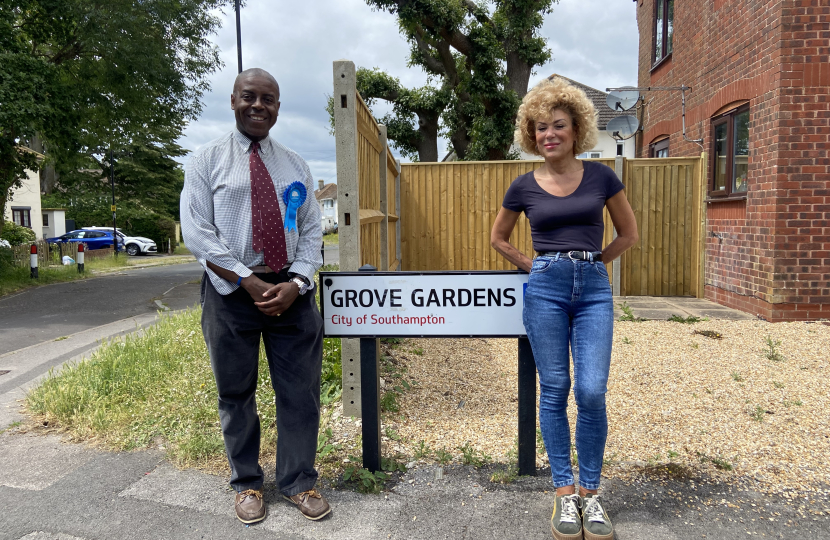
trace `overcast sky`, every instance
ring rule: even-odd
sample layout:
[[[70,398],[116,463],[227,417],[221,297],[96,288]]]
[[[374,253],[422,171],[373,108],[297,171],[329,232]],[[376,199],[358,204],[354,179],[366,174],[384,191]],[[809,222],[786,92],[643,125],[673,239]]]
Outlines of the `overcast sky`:
[[[339,59],[349,59],[359,67],[380,67],[412,88],[426,83],[426,76],[420,69],[407,67],[408,45],[399,33],[394,16],[386,12],[372,11],[363,0],[248,0],[241,17],[243,68],[260,67],[272,73],[280,84],[282,106],[278,122],[270,134],[306,159],[315,178],[329,182],[336,181],[334,136],[329,135],[328,115],[325,110],[326,96],[332,93],[332,61]],[[638,36],[636,22],[636,4],[629,0],[562,0],[546,18],[542,31],[552,51],[552,61],[537,69],[530,86],[555,72],[598,89],[637,84]],[[237,68],[235,18],[231,8],[223,17],[223,26],[214,38],[225,66],[210,78],[212,91],[205,95],[203,115],[188,126],[180,145],[192,151],[233,128],[234,118],[230,106],[230,95]],[[445,155],[446,142],[440,141],[438,154]],[[374,107],[379,117],[384,113],[382,108]]]

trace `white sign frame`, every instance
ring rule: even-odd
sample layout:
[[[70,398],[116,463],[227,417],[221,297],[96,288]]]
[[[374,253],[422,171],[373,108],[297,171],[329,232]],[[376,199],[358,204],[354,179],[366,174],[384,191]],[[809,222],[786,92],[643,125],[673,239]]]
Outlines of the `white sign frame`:
[[[324,323],[324,335],[328,337],[359,338],[398,337],[431,337],[435,338],[476,337],[525,338],[526,334],[522,320],[523,300],[529,274],[522,271],[447,271],[443,272],[321,272],[319,287],[320,310]]]

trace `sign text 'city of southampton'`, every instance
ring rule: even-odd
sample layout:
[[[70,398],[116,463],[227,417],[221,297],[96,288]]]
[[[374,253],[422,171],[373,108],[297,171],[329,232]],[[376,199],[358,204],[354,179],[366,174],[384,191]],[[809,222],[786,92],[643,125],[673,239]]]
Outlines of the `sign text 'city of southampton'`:
[[[526,335],[522,320],[523,300],[528,274],[519,271],[501,272],[320,272],[320,304],[325,326],[325,335],[331,337],[394,337],[417,336],[442,337],[522,337]]]

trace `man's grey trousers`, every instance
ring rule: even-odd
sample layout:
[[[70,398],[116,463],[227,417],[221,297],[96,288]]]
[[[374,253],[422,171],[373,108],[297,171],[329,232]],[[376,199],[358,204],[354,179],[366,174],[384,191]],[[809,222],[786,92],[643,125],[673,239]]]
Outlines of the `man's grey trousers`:
[[[320,414],[319,408],[322,356],[323,324],[312,290],[298,298],[281,316],[268,316],[259,311],[249,293],[241,288],[225,296],[218,294],[207,275],[203,275],[201,291],[202,327],[218,389],[218,406],[225,446],[231,470],[230,485],[236,490],[261,489],[264,477],[259,461],[260,439],[260,423],[256,408],[255,395],[257,385],[260,336],[263,340],[276,400],[278,440],[276,462],[276,485],[282,494],[291,496],[313,488],[319,475],[314,467]],[[287,271],[256,275],[264,281],[275,284],[288,281]]]

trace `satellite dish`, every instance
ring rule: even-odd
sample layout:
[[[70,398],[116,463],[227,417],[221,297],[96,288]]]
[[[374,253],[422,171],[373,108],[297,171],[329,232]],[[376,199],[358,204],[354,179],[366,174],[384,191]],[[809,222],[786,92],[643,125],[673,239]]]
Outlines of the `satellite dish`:
[[[606,127],[606,132],[611,134],[612,137],[617,140],[625,140],[635,135],[640,129],[640,124],[638,119],[633,116],[623,115],[625,116],[619,116],[609,121]]]
[[[615,111],[627,111],[635,106],[640,97],[639,91],[635,90],[628,91],[626,90],[618,90],[608,94],[606,100],[608,107]]]

